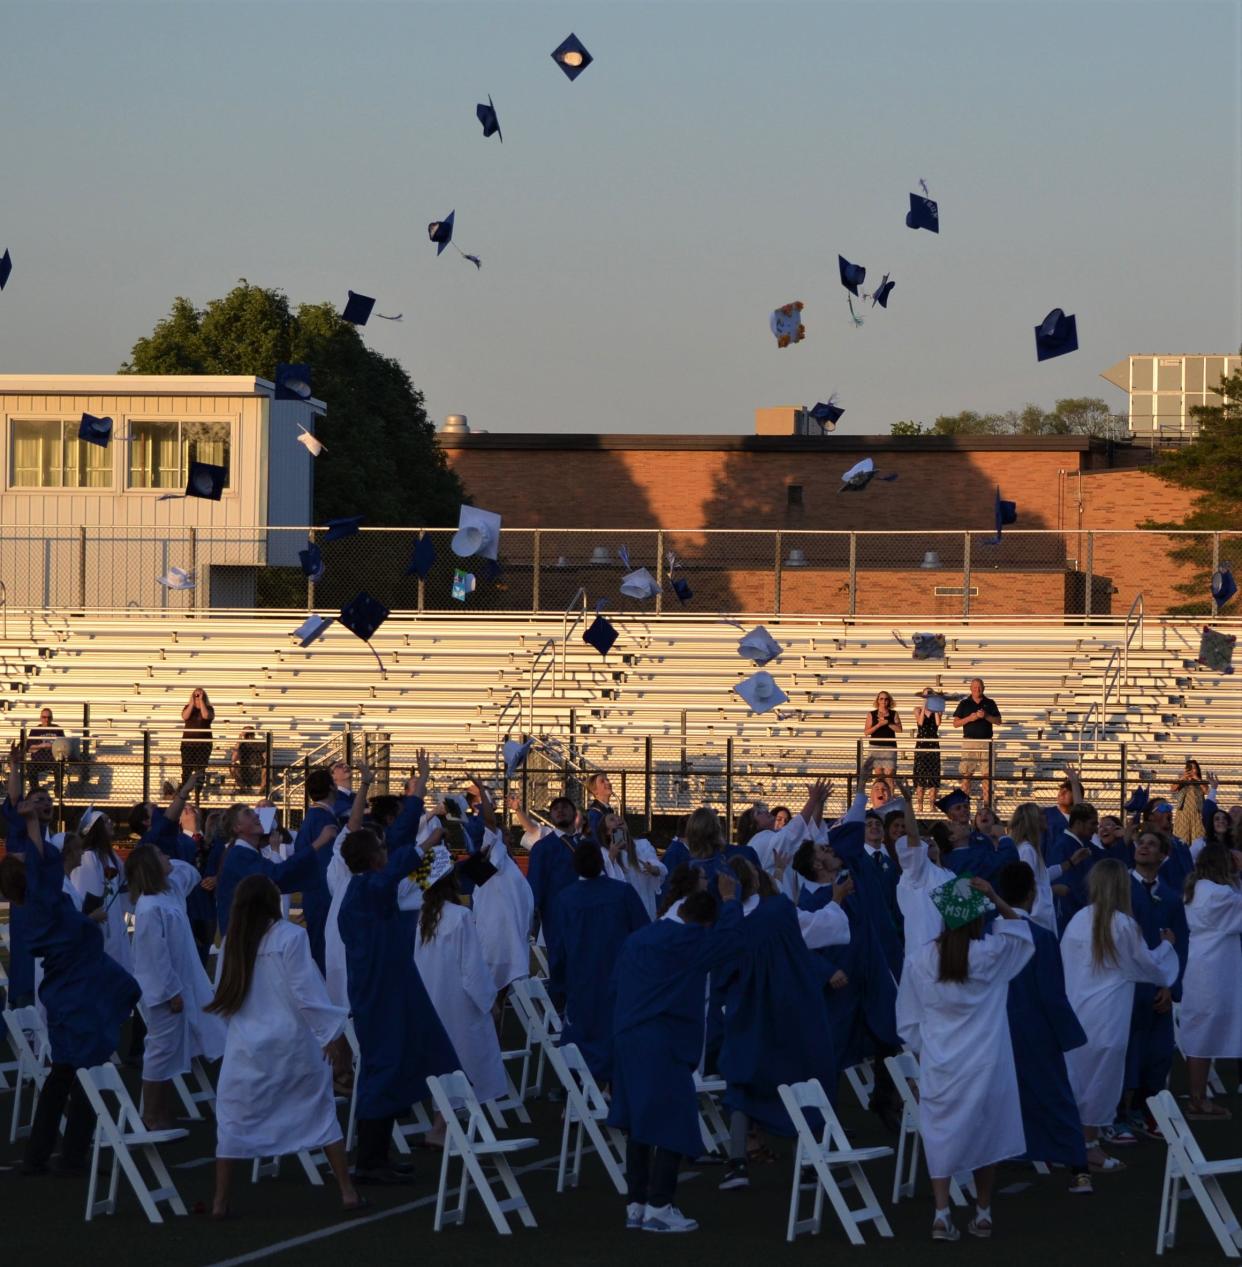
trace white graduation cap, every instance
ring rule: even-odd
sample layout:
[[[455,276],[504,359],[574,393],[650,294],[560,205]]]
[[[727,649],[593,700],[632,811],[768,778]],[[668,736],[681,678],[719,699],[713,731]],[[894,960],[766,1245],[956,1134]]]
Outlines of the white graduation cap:
[[[503,755],[505,766],[506,776],[510,778],[514,777],[524,764],[534,739],[528,739],[523,742],[519,742],[515,740],[506,740],[503,746]]]
[[[753,713],[763,713],[771,710],[788,701],[788,697],[780,688],[770,674],[765,671],[759,671],[735,685],[733,690],[740,695]]]
[[[322,617],[313,613],[304,623],[295,630],[293,636],[298,639],[302,647],[306,647],[318,640],[335,621],[334,617]]]
[[[743,636],[738,645],[738,654],[744,658],[750,659],[757,665],[764,665],[779,656],[782,652],[783,648],[768,632],[764,626],[758,626]]]
[[[639,568],[629,573],[623,577],[620,586],[620,592],[627,597],[642,600],[653,598],[659,593],[659,586],[654,577],[647,568]]]
[[[298,423],[300,433],[297,438],[297,442],[303,445],[312,457],[316,457],[327,448],[316,436]]]
[[[265,835],[270,835],[275,823],[277,812],[276,806],[264,806],[258,808],[256,811],[260,824],[261,828]]]
[[[866,483],[875,473],[874,461],[870,458],[863,458],[841,476],[843,484]]]
[[[499,538],[501,526],[501,515],[467,505],[460,507],[458,528],[451,542],[451,549],[457,556],[465,558],[477,555],[494,560],[498,557]]]
[[[195,588],[195,582],[191,572],[173,565],[162,577],[158,578],[158,583],[170,590],[190,590]]]

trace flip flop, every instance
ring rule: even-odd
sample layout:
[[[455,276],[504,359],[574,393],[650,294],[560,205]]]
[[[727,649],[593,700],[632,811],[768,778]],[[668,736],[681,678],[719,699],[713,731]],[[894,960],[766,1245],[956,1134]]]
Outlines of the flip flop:
[[[1099,1164],[1088,1162],[1088,1168],[1091,1174],[1120,1172],[1127,1168],[1124,1162],[1115,1157],[1107,1156],[1104,1162]]]
[[[1185,1116],[1190,1120],[1232,1120],[1232,1112],[1227,1108],[1209,1101],[1196,1108],[1188,1106]]]

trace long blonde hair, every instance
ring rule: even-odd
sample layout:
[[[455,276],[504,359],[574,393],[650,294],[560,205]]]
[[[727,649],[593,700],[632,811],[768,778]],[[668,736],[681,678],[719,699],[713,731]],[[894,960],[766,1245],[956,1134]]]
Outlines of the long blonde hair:
[[[1087,887],[1092,910],[1092,963],[1095,968],[1119,964],[1119,957],[1113,933],[1113,917],[1118,911],[1132,918],[1131,888],[1129,875],[1123,863],[1116,859],[1103,859],[1093,866],[1087,878]]]
[[[1008,824],[1008,834],[1017,843],[1030,843],[1042,858],[1043,816],[1038,805],[1032,802],[1023,802],[1015,808]]]
[[[699,807],[690,814],[687,820],[685,830],[685,842],[691,856],[700,859],[709,858],[722,851],[724,842],[720,821],[716,811],[708,807]]]

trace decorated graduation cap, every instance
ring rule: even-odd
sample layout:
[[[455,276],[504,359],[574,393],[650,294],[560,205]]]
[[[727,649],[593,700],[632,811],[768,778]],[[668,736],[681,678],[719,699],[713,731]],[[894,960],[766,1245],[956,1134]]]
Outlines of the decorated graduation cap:
[[[735,685],[733,689],[746,703],[753,713],[765,713],[788,701],[788,697],[777,684],[771,674],[764,670],[760,670]]]
[[[595,609],[595,618],[590,626],[584,631],[583,641],[597,650],[602,655],[606,656],[617,640],[618,633],[614,626],[602,615],[604,600],[600,600]]]
[[[936,808],[947,815],[954,807],[962,804],[969,805],[969,797],[957,787],[935,802]]]
[[[1061,308],[1055,308],[1049,312],[1042,322],[1035,329],[1037,360],[1040,362],[1073,352],[1079,348],[1075,315],[1067,315]]]
[[[81,417],[78,436],[80,440],[106,449],[112,439],[113,421],[112,417],[99,417],[84,412]]]
[[[987,913],[996,909],[991,901],[971,883],[973,877],[964,873],[932,891],[930,897],[943,919],[947,929],[951,930],[967,925]]]
[[[499,872],[484,854],[480,853],[471,853],[456,863],[457,873],[473,884],[476,888],[484,885]]]
[[[461,568],[455,569],[451,589],[451,597],[456,601],[464,603],[469,595],[475,591],[477,584],[475,575]]]
[[[889,295],[895,286],[895,282],[891,281],[889,274],[885,273],[879,287],[870,295],[873,307],[877,304],[886,310]]]
[[[477,269],[481,269],[481,260],[477,256],[466,254],[453,240],[455,210],[449,213],[445,219],[429,223],[428,228],[429,240],[437,246],[437,258],[449,244],[465,259],[473,263]]]
[[[803,340],[805,336],[805,328],[801,321],[801,313],[805,305],[800,301],[795,301],[784,305],[774,310],[770,318],[770,328],[777,341],[778,347],[783,348]]]
[[[454,868],[453,858],[446,846],[439,844],[434,846],[424,865],[414,873],[420,888],[426,891],[452,872]]]
[[[929,197],[926,182],[919,180],[923,195],[910,192],[910,209],[906,216],[905,224],[912,229],[925,229],[937,235],[939,231],[938,204]]]
[[[1237,592],[1237,586],[1230,565],[1226,563],[1221,563],[1213,574],[1211,580],[1211,592],[1213,602],[1218,609],[1223,607]]]
[[[304,648],[309,646],[322,637],[327,630],[335,621],[336,617],[323,617],[313,613],[294,631],[293,636],[299,641],[299,645]]]
[[[299,423],[299,433],[297,440],[308,452],[312,458],[319,456],[321,452],[326,451],[326,446],[315,435]]]
[[[552,52],[551,57],[559,66],[570,81],[574,80],[592,63],[593,57],[573,32]]]
[[[341,540],[358,532],[363,521],[363,516],[351,516],[332,519],[328,520],[327,529],[324,538],[325,543]]]
[[[503,757],[506,776],[512,778],[522,769],[533,743],[533,739],[529,738],[523,741],[505,740],[503,747]]]
[[[499,514],[464,504],[460,507],[458,527],[451,541],[451,548],[454,554],[463,558],[479,555],[495,561],[498,557],[499,541],[502,520]]]
[[[433,541],[429,536],[423,535],[415,544],[410,561],[406,569],[406,575],[416,575],[421,579],[425,580],[436,560],[436,553]]]
[[[274,399],[279,400],[292,400],[305,401],[310,399],[312,394],[310,366],[304,363],[278,363],[276,367]]]
[[[1140,813],[1148,806],[1150,799],[1150,790],[1146,787],[1138,786],[1124,805],[1124,810],[1128,813]]]
[[[780,643],[771,636],[764,626],[760,625],[746,633],[738,644],[738,655],[750,660],[758,666],[765,665],[780,655],[783,649]]]
[[[1197,663],[1221,674],[1230,674],[1234,672],[1232,662],[1236,641],[1235,636],[1205,625],[1201,633],[1201,638]]]
[[[624,576],[620,584],[620,592],[625,596],[639,600],[646,600],[655,597],[659,592],[659,584],[649,570],[645,568],[638,568]]]
[[[1001,543],[1003,526],[1011,526],[1017,522],[1016,502],[1002,500],[998,486],[995,492],[994,517],[995,537],[984,544],[998,545]]]
[[[159,584],[169,590],[190,590],[195,588],[195,582],[191,571],[174,566],[158,579]]]
[[[341,314],[341,318],[346,322],[359,326],[365,326],[372,314],[376,302],[374,298],[356,293],[351,290],[347,292],[347,302]],[[374,313],[377,318],[392,321],[400,321],[404,314],[389,315]]]
[[[12,271],[12,264],[10,252],[7,247],[2,256],[0,256],[0,290],[3,290],[8,281]]]
[[[370,640],[390,615],[389,609],[382,603],[364,590],[341,609],[339,619],[343,626],[369,645]],[[372,646],[373,651],[382,671],[383,665],[378,654]]]
[[[808,416],[814,420],[825,433],[835,430],[835,426],[845,412],[843,408],[835,404],[835,392],[827,402],[819,402],[808,411]]]
[[[886,482],[894,481],[897,477],[896,473],[888,474],[880,474],[876,471],[873,459],[869,458],[864,458],[844,473],[841,478],[842,482],[837,493],[852,492],[861,492],[874,478]]]
[[[483,136],[488,139],[493,135],[497,135],[503,144],[503,139],[496,110],[489,94],[487,104],[479,103],[476,107],[476,116],[483,129]]]
[[[310,542],[305,549],[299,552],[299,558],[304,575],[310,580],[317,581],[321,579],[324,574],[325,566],[320,549],[315,543]]]

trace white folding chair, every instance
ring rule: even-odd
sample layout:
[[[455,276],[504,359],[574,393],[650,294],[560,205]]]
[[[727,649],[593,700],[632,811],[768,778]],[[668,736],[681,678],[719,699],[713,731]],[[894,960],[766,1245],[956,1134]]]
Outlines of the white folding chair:
[[[725,1091],[727,1084],[722,1077],[706,1077],[696,1070],[694,1078],[700,1128],[705,1153],[726,1153],[730,1137],[730,1132],[719,1107],[716,1097]]]
[[[885,1064],[901,1098],[902,1112],[891,1201],[896,1205],[902,1197],[913,1197],[916,1190],[921,1144],[918,1086],[919,1069],[916,1057],[908,1050],[885,1059]],[[952,1203],[961,1207],[967,1203],[957,1177],[950,1177],[949,1190]],[[973,1190],[973,1176],[963,1176],[967,1190]]]
[[[182,1104],[187,1119],[202,1122],[205,1118],[198,1105],[206,1105],[214,1110],[215,1092],[204,1066],[198,1057],[193,1057],[189,1075],[175,1075],[171,1080],[175,1091]],[[150,1014],[144,1001],[139,1000],[138,1011],[145,1026],[150,1029]],[[194,1089],[187,1082],[187,1077],[194,1081]]]
[[[345,1141],[346,1150],[351,1151],[356,1144],[358,1087],[360,1066],[360,1048],[353,1023],[352,1018],[346,1022],[344,1033],[351,1050],[354,1067],[353,1083],[350,1096]],[[411,1114],[412,1120],[408,1122],[396,1121],[393,1128],[393,1143],[398,1152],[408,1155],[412,1152],[409,1139],[430,1132],[433,1124],[422,1104],[412,1106]]]
[[[446,1135],[433,1226],[435,1231],[441,1231],[445,1223],[463,1224],[471,1183],[476,1187],[497,1231],[504,1236],[511,1233],[506,1213],[516,1212],[525,1227],[536,1227],[536,1221],[508,1161],[507,1154],[537,1146],[535,1138],[497,1139],[465,1073],[459,1071],[445,1075],[429,1077],[427,1081],[433,1104],[446,1120]],[[446,1211],[451,1164],[459,1159],[462,1169],[454,1209]],[[508,1195],[499,1197],[484,1169],[485,1160],[494,1165],[497,1181]]]
[[[1221,1187],[1219,1175],[1242,1173],[1242,1157],[1212,1161],[1206,1159],[1172,1093],[1166,1089],[1146,1102],[1163,1135],[1167,1146],[1156,1253],[1160,1255],[1175,1244],[1181,1183],[1185,1183],[1193,1195],[1226,1256],[1236,1258],[1242,1256],[1242,1229]]]
[[[822,1218],[823,1198],[826,1193],[851,1243],[856,1245],[865,1243],[859,1226],[872,1221],[883,1238],[892,1236],[892,1231],[861,1164],[891,1156],[894,1150],[886,1146],[863,1148],[852,1147],[821,1084],[817,1079],[791,1085],[783,1084],[778,1089],[782,1102],[794,1125],[797,1137],[786,1239],[791,1242],[802,1232],[820,1233]],[[815,1193],[812,1213],[807,1219],[798,1217],[803,1186],[802,1173],[807,1167],[814,1172],[814,1183],[805,1186],[814,1188]],[[851,1208],[833,1170],[841,1167],[846,1168],[863,1203],[857,1210]],[[825,1122],[821,1136],[817,1136],[806,1116],[806,1110],[818,1112]]]
[[[547,955],[544,947],[540,946],[537,941],[532,943],[531,950],[537,969],[536,978],[546,981],[550,973]]]
[[[526,1031],[528,1044],[540,1048],[533,1083],[528,1079],[524,1069],[523,1084],[518,1090],[523,1100],[542,1091],[547,1048],[558,1043],[563,1026],[563,1022],[542,980],[538,978],[527,978],[512,982],[511,991],[518,1016]]]
[[[158,1203],[166,1201],[174,1214],[185,1215],[187,1210],[158,1151],[158,1145],[185,1138],[189,1132],[180,1128],[152,1131],[145,1127],[115,1065],[107,1063],[88,1069],[78,1069],[77,1076],[96,1116],[85,1217],[88,1222],[97,1214],[116,1213],[119,1178],[123,1172],[150,1222],[163,1223]],[[112,1150],[112,1162],[107,1197],[96,1200],[104,1152]],[[136,1152],[145,1158],[157,1186],[149,1186],[138,1164]],[[109,1106],[109,1097],[116,1102],[115,1116]]]
[[[6,1010],[3,1015],[11,1046],[17,1058],[13,1065],[15,1075],[14,1096],[9,1135],[10,1144],[29,1135],[36,1109],[38,1098],[48,1074],[48,1038],[44,1019],[35,1006]],[[23,1114],[23,1103],[27,1085],[30,1089],[29,1114]]]
[[[624,1196],[628,1192],[624,1172],[625,1142],[621,1133],[607,1124],[609,1106],[577,1045],[569,1044],[559,1047],[549,1044],[547,1050],[549,1063],[565,1092],[566,1097],[556,1191],[563,1192],[567,1181],[573,1188],[579,1184],[585,1135],[589,1137],[618,1194]],[[568,1167],[572,1135],[573,1141],[573,1168]]]
[[[875,1086],[874,1062],[869,1058],[844,1069],[846,1079],[864,1111],[869,1110]]]

